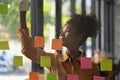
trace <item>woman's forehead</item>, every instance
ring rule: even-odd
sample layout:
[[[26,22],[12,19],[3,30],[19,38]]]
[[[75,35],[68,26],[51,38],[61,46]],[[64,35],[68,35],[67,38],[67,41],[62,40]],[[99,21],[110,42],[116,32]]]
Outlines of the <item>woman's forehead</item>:
[[[71,29],[73,27],[69,24],[67,24],[63,27],[63,31],[65,29]]]

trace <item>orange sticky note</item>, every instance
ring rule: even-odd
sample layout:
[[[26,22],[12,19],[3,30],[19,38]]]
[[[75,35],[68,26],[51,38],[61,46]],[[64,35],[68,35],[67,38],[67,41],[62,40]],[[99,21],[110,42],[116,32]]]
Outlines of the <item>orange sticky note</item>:
[[[62,48],[62,40],[58,39],[52,39],[52,49],[59,50],[63,49]]]
[[[30,72],[29,75],[29,80],[39,80],[40,78],[39,73],[37,72]]]
[[[40,36],[35,36],[34,43],[34,47],[44,47],[44,37]]]

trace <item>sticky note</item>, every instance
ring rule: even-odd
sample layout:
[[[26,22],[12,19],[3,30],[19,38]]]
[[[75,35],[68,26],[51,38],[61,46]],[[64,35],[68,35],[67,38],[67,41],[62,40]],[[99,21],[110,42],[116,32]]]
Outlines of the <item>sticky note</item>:
[[[39,73],[37,72],[30,72],[29,75],[29,80],[39,80],[40,78]]]
[[[14,56],[13,61],[13,66],[23,66],[23,60],[22,56]]]
[[[83,57],[80,58],[81,66],[80,65],[81,69],[92,69],[92,62],[91,58]]]
[[[44,47],[44,37],[40,36],[35,36],[34,43],[34,47]]]
[[[0,14],[7,14],[8,12],[8,4],[0,4]]]
[[[41,56],[40,59],[40,66],[43,67],[51,67],[51,57],[49,56]]]
[[[9,50],[9,45],[8,41],[0,41],[0,50]]]
[[[52,49],[59,50],[63,49],[62,48],[62,40],[58,39],[52,39]]]
[[[57,78],[56,74],[52,73],[46,73],[46,78],[45,76],[46,79],[44,80],[57,80]]]
[[[105,77],[97,76],[93,76],[93,80],[105,80]]]
[[[67,80],[78,80],[78,75],[72,74],[67,74]]]
[[[110,59],[105,59],[101,61],[100,64],[100,70],[103,71],[112,71],[112,60]]]

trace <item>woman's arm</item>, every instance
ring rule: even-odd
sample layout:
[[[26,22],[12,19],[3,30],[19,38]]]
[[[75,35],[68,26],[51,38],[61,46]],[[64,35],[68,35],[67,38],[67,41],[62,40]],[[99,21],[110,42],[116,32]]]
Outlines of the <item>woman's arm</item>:
[[[32,39],[29,35],[29,30],[27,29],[26,20],[26,13],[28,9],[29,5],[29,0],[20,0],[19,4],[20,18],[20,27],[17,31],[17,33],[19,37],[21,42],[22,52],[25,56],[38,63],[40,63],[40,56],[49,56],[53,57],[53,54],[51,54],[47,53],[39,48],[36,48],[33,46],[34,44]]]
[[[30,0],[20,0],[19,2],[19,6],[20,18],[20,28],[22,28],[27,29],[26,20],[26,13],[29,9],[30,4],[29,1]]]
[[[26,11],[20,11],[20,28],[22,28],[27,29],[26,20]]]

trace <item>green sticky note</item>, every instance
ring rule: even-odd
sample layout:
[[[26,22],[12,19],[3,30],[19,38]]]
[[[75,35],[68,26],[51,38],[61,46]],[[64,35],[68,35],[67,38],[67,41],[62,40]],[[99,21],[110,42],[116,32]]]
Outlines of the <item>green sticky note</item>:
[[[112,60],[110,59],[105,59],[100,62],[100,67],[101,71],[112,71]]]
[[[22,56],[14,56],[13,61],[13,66],[23,66],[23,60]]]
[[[56,74],[51,73],[47,73],[45,78],[47,78],[44,80],[57,80],[57,78]]]
[[[0,14],[7,14],[8,12],[8,4],[0,4]]]
[[[43,67],[51,67],[51,57],[49,56],[41,56],[40,59],[40,66]]]
[[[0,50],[9,50],[9,45],[8,41],[0,41]]]

